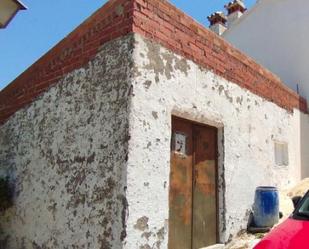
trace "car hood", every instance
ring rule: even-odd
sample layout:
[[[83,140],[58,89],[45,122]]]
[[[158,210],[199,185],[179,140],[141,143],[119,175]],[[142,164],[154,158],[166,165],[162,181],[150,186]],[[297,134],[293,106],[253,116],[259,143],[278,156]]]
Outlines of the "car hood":
[[[275,228],[267,235],[265,237],[254,249],[308,249],[309,241],[309,221],[297,220],[290,218]]]

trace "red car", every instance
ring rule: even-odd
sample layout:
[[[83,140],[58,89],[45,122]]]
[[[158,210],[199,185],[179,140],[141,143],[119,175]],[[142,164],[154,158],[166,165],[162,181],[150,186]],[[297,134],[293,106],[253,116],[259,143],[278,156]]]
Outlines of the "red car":
[[[276,227],[257,244],[253,249],[308,249],[309,247],[309,190],[303,198],[299,198],[296,204],[293,199],[294,204],[296,207],[292,215],[285,221],[281,224]]]

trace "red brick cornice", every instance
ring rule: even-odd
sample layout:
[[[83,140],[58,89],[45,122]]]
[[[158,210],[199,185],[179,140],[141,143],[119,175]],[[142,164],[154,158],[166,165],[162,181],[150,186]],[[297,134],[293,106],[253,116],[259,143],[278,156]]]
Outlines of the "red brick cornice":
[[[204,27],[165,0],[111,0],[96,12],[82,24],[10,84],[0,92],[0,123],[4,123],[15,112],[33,101],[34,99],[68,73],[85,65],[97,54],[99,48],[106,42],[133,32],[158,42],[169,49],[189,59],[221,76],[290,111],[295,107],[307,113],[307,104],[305,100],[288,88],[273,74],[236,49],[220,37]]]
[[[208,29],[198,23],[190,17],[165,0],[135,0],[134,6],[133,31],[158,42],[173,51],[187,58],[208,69],[212,70],[217,74],[262,97],[290,111],[297,108],[304,112],[307,112],[307,104],[305,99],[301,97],[282,83],[278,77],[235,48],[226,41]]]

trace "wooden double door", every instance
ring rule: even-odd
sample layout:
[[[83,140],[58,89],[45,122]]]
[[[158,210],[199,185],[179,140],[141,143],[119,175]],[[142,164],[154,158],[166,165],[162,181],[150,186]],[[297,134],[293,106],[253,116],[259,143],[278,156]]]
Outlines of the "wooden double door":
[[[171,156],[170,190],[169,197],[169,249],[198,249],[215,244],[218,242],[217,185],[217,129],[213,127],[202,125],[172,116],[172,133]]]

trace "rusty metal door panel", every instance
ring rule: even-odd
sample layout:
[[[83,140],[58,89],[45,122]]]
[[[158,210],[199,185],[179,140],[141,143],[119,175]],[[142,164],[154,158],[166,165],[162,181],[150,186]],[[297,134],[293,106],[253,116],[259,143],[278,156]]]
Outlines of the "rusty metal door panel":
[[[212,127],[199,125],[183,119],[172,117],[172,124],[171,168],[170,181],[169,210],[169,249],[197,249],[212,245],[217,242],[217,180],[217,129]]]
[[[192,166],[193,162],[192,153],[193,142],[192,137],[192,124],[187,121],[173,117],[172,122],[172,135],[171,158],[170,188],[169,201],[169,249],[191,249],[192,233]]]
[[[216,244],[217,240],[217,161],[217,129],[211,127],[195,125],[193,129],[194,142],[193,146],[194,154],[193,177],[193,218],[192,245],[192,249],[197,249],[211,245]]]

